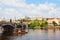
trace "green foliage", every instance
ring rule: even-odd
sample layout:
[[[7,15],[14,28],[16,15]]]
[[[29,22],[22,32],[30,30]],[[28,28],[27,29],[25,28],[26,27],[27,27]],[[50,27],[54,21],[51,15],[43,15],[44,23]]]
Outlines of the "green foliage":
[[[40,26],[40,24],[38,20],[35,20],[34,22],[35,26]]]
[[[43,27],[47,27],[48,25],[47,21],[43,20],[40,26]]]
[[[32,22],[34,23],[29,24],[29,27],[33,28],[36,27],[40,26],[41,27],[47,27],[48,25],[47,21],[46,20],[42,20],[42,23],[40,25],[39,20],[38,21],[37,19]]]
[[[53,20],[53,25],[55,26],[59,25],[54,21]]]
[[[37,26],[40,26],[40,24],[38,20],[34,20],[30,25],[29,23],[29,27],[32,27],[33,28]]]
[[[30,28],[34,28],[35,26],[36,25],[32,23],[28,25]]]

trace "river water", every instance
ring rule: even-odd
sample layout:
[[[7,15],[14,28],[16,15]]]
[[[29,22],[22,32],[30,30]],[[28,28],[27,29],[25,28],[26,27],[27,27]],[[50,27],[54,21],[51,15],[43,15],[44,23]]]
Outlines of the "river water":
[[[60,40],[60,30],[58,29],[53,30],[53,29],[46,30],[42,29],[44,30],[38,29],[34,29],[36,30],[30,29],[29,29],[27,34],[18,34],[6,33],[0,33],[0,40]]]

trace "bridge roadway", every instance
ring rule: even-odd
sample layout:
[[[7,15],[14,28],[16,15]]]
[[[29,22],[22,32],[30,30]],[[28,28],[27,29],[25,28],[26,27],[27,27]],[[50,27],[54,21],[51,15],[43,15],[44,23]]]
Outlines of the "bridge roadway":
[[[10,32],[14,30],[14,28],[17,28],[15,27],[20,28],[21,28],[25,29],[26,27],[26,25],[24,24],[19,24],[7,22],[0,22],[0,27],[4,29],[3,31],[10,31]]]

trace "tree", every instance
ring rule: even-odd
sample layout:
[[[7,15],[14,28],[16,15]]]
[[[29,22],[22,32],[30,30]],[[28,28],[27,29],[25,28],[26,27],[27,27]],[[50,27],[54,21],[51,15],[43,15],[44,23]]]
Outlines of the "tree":
[[[30,25],[29,23],[29,27],[33,28],[37,26],[40,26],[39,20],[35,19],[37,20],[34,20]]]
[[[33,23],[27,25],[31,28],[34,28],[35,26],[35,24]]]
[[[55,26],[59,25],[54,21],[53,20],[53,25]]]
[[[42,20],[42,22],[40,26],[43,27],[47,27],[48,26],[48,22],[46,20]]]

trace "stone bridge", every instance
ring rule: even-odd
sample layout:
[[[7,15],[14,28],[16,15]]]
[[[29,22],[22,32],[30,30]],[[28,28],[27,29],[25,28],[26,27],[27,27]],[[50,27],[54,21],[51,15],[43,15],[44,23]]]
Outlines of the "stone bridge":
[[[16,28],[20,28],[25,29],[28,27],[24,24],[19,24],[7,22],[0,22],[0,26],[3,30],[4,31],[12,31]]]

